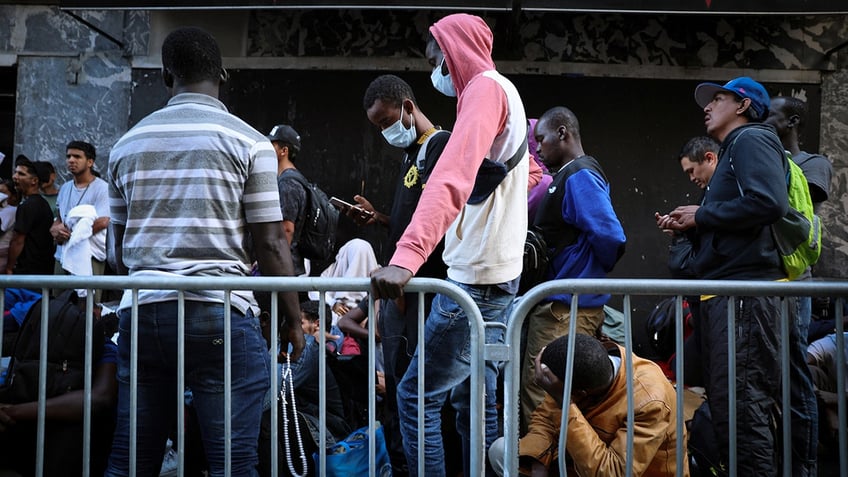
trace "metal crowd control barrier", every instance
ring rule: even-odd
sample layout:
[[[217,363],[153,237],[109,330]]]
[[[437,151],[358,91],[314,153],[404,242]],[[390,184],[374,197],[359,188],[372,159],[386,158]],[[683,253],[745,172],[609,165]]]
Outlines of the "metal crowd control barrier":
[[[133,305],[131,310],[132,330],[130,338],[131,358],[130,477],[136,476],[137,415],[138,295],[140,289],[178,290],[180,303],[177,321],[178,336],[185,336],[185,292],[190,290],[319,291],[323,303],[326,291],[370,291],[369,279],[347,279],[272,277],[181,277],[152,279],[108,276],[85,277],[65,276],[26,276],[4,275],[0,278],[0,288],[27,288],[41,290],[43,296],[48,297],[50,289],[73,289],[133,290]],[[476,428],[471,431],[471,470],[474,475],[483,475],[485,453],[483,437],[485,433],[484,404],[484,366],[485,340],[484,323],[478,309],[466,292],[451,283],[441,280],[415,278],[405,288],[405,292],[419,292],[419,316],[424,316],[423,293],[440,293],[451,297],[465,310],[469,318],[472,362],[470,417]],[[83,476],[90,476],[92,356],[93,295],[89,292],[86,301],[86,322],[84,410]],[[42,477],[44,461],[47,348],[47,327],[42,325],[37,432],[36,476]],[[270,350],[272,366],[271,381],[273,399],[271,407],[271,473],[276,476],[279,468],[278,447],[278,405],[279,376],[276,371],[278,351],[276,340]],[[230,347],[226,345],[224,355],[224,381],[225,439],[226,443],[225,462],[226,476],[231,474],[231,394]],[[371,474],[375,472],[375,410],[376,404],[375,353],[368,353],[369,389],[368,403],[369,451]],[[320,392],[319,417],[322,424],[318,446],[320,475],[326,475],[326,395]],[[419,475],[425,475],[423,435],[423,366],[419,370],[419,398],[418,405],[419,427]],[[180,371],[174,401],[177,408],[177,423],[185,420],[184,401],[185,375]],[[185,468],[185,439],[183,426],[177,426],[178,475],[183,476]],[[326,389],[326,353],[319,353],[319,389]],[[225,343],[230,343],[232,336],[229,306],[225,306]],[[178,343],[178,369],[185,369],[185,344],[182,338]],[[368,328],[368,349],[376,348],[374,326]],[[278,296],[272,294],[271,316],[277,316]],[[46,326],[49,308],[43,305],[40,319]],[[272,320],[272,336],[278,336],[277,320]],[[325,308],[320,306],[320,318],[324,324],[327,318]],[[319,339],[319,349],[325,349],[326,339],[322,333]],[[418,333],[423,337],[424,321],[420,319]],[[0,353],[2,349],[3,330],[0,325]],[[0,296],[0,305],[5,309],[4,296]],[[224,304],[229,305],[229,297]]]
[[[633,353],[630,297],[634,295],[676,295],[676,374],[678,383],[684,383],[684,374],[682,296],[700,295],[745,296],[787,296],[836,297],[836,329],[837,359],[841,362],[837,374],[839,430],[839,475],[848,475],[848,435],[846,431],[845,364],[843,360],[845,349],[842,309],[848,294],[848,282],[825,282],[815,281],[793,282],[607,279],[587,279],[583,280],[558,280],[541,284],[525,294],[514,309],[510,318],[506,337],[510,355],[505,371],[504,409],[505,459],[505,476],[518,475],[518,390],[521,376],[519,346],[522,324],[534,306],[547,296],[564,293],[573,295],[573,302],[582,293],[623,295],[625,347],[626,354]],[[783,438],[783,462],[782,475],[791,475],[791,436],[789,402],[789,368],[787,304],[783,301],[780,332],[781,346]],[[683,392],[677,392],[677,476],[682,475],[684,452]],[[736,409],[732,404],[729,408],[729,476],[737,476],[736,433]],[[735,403],[735,345],[734,333],[728,333],[729,403]],[[627,428],[626,475],[632,476],[634,435],[632,425]],[[571,312],[567,361],[573,363],[574,336],[576,332],[577,307],[572,307]],[[565,440],[568,409],[566,405],[562,417],[559,444],[559,456],[566,455]],[[573,375],[572,366],[566,365],[563,402],[569,402]],[[627,396],[633,396],[633,365],[628,359],[626,369]],[[728,328],[734,329],[735,314],[734,299],[728,303]],[[628,399],[627,413],[628,421],[633,423],[634,411],[632,399]],[[565,475],[565,459],[559,459],[560,475]]]

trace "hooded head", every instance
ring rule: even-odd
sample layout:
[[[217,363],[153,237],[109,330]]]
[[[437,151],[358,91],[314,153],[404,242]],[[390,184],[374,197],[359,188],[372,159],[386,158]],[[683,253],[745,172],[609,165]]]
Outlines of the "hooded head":
[[[445,58],[445,62],[453,80],[457,94],[461,95],[463,90],[473,77],[485,71],[494,70],[495,66],[491,57],[493,41],[492,31],[482,18],[467,14],[452,14],[441,19],[431,26],[429,30],[439,47]]]

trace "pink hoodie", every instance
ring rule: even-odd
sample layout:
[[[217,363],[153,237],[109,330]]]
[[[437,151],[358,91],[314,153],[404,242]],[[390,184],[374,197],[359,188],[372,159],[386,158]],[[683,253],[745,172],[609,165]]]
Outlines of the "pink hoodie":
[[[489,235],[500,234],[499,225],[490,227],[488,223],[503,219],[509,221],[513,230],[519,229],[518,249],[522,249],[526,226],[526,195],[529,161],[523,161],[511,171],[498,189],[502,189],[494,206],[487,200],[489,210],[484,212],[466,205],[475,181],[477,171],[486,157],[502,163],[514,154],[526,133],[526,121],[522,105],[514,86],[496,72],[491,56],[492,32],[481,18],[465,14],[455,14],[446,17],[434,24],[430,30],[442,50],[458,96],[457,116],[453,132],[429,180],[410,224],[398,242],[391,263],[416,273],[443,235],[446,240],[445,262],[449,267],[449,276],[465,283],[489,284],[507,281],[517,277],[521,270],[521,254],[509,244],[507,253],[486,248],[494,239]],[[462,211],[467,224],[475,224],[475,230],[451,228],[452,234],[445,235]],[[510,185],[518,176],[510,178],[514,174],[521,175],[523,194],[513,193]],[[520,206],[524,220],[515,223],[513,209]],[[467,269],[459,274],[451,272],[455,267]],[[485,219],[475,221],[474,213]],[[514,240],[510,233],[504,240]],[[492,269],[481,273],[480,268]]]

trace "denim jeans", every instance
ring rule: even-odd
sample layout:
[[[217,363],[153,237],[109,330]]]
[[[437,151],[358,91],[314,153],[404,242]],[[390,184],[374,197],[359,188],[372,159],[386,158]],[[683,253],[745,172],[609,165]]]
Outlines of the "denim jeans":
[[[435,296],[425,328],[424,338],[420,341],[408,369],[398,386],[397,400],[405,451],[411,475],[416,475],[418,459],[417,435],[418,431],[417,400],[419,353],[422,345],[425,349],[424,370],[424,414],[422,426],[425,441],[424,458],[428,476],[443,476],[445,459],[441,431],[441,409],[448,397],[457,412],[456,427],[463,441],[463,460],[465,475],[469,475],[470,423],[470,375],[471,371],[470,330],[467,315],[457,303],[447,296],[440,294]],[[451,281],[467,292],[478,307],[485,322],[506,323],[514,296],[495,286],[472,286]],[[497,391],[498,363],[487,361],[485,373],[485,393],[486,447],[490,446],[499,435],[498,413],[496,407]],[[505,339],[501,328],[486,328],[486,343],[501,343]]]
[[[137,476],[159,475],[168,433],[182,422],[177,424],[177,301],[139,305],[138,329],[137,448]],[[224,371],[224,304],[185,301],[185,384],[191,389],[211,476],[224,475],[225,460]],[[232,343],[231,438],[232,476],[256,476],[257,447],[262,411],[262,402],[269,385],[269,357],[257,317],[233,310],[231,315]],[[119,312],[118,373],[119,390],[117,424],[113,446],[106,475],[110,477],[128,476],[130,443],[130,347],[131,315],[129,309]]]

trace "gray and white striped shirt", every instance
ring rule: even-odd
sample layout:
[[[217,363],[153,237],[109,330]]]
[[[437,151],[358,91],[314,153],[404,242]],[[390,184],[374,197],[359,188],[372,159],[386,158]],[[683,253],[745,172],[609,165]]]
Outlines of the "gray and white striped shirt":
[[[276,179],[276,155],[266,137],[228,111],[222,102],[210,96],[193,93],[183,93],[173,97],[164,108],[147,116],[121,138],[111,151],[108,168],[111,221],[124,226],[123,261],[132,276],[243,276],[249,273],[250,263],[247,224],[282,221]],[[139,299],[141,304],[177,299],[176,291],[140,290]],[[221,291],[186,292],[187,300],[224,302]],[[232,304],[243,312],[255,302],[250,291],[233,292]],[[129,294],[125,293],[120,308],[129,307]]]

